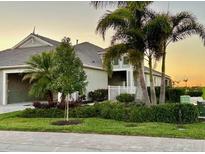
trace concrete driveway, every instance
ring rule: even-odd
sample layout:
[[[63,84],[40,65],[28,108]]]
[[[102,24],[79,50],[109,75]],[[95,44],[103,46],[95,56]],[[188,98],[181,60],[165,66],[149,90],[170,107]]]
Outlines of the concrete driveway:
[[[27,108],[32,108],[32,103],[30,102],[26,102],[22,103],[18,103],[5,105],[0,105],[0,114],[5,113],[16,111],[23,110]]]
[[[59,133],[37,132],[26,132],[4,131],[0,131],[0,151],[26,151],[30,152],[37,151],[43,152],[44,151],[62,151],[66,152],[73,151],[88,151],[86,152],[100,151],[152,151],[156,152],[161,151],[165,152],[168,151],[179,152],[186,151],[184,152],[193,151],[205,151],[205,140],[180,139],[170,138],[149,137],[131,136],[109,135],[89,134],[67,133]]]

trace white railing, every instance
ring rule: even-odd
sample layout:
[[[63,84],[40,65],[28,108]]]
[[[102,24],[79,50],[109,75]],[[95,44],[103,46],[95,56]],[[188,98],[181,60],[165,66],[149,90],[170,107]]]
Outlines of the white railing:
[[[108,100],[114,100],[117,98],[115,97],[123,93],[135,94],[136,90],[136,87],[132,86],[108,86]]]

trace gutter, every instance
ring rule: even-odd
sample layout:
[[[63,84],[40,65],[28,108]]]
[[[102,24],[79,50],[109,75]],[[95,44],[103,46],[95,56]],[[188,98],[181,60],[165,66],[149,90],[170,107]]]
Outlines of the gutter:
[[[0,69],[9,69],[22,68],[29,67],[29,65],[15,65],[13,66],[1,66]],[[105,71],[102,67],[98,67],[90,65],[83,64],[83,67],[88,68],[92,68],[93,69]]]

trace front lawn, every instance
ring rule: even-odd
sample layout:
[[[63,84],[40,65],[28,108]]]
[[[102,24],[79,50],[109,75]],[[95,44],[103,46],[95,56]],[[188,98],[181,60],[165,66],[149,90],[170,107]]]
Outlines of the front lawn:
[[[131,123],[119,121],[103,119],[99,118],[82,118],[83,123],[79,125],[71,126],[55,126],[50,124],[51,122],[59,120],[59,118],[21,118],[17,116],[21,111],[18,112],[8,113],[0,115],[0,130],[8,130],[31,131],[37,131],[60,132],[67,132],[90,133],[109,134],[132,135],[154,136],[165,137],[173,137],[186,138],[205,139],[205,123],[186,124],[180,127],[175,124],[161,123],[152,122],[144,123]]]

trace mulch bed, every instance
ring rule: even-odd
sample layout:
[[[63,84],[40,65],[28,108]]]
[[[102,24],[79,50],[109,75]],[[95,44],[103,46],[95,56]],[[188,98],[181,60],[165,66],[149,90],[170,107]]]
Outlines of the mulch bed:
[[[57,121],[50,123],[53,125],[57,125],[61,126],[68,125],[77,125],[83,122],[79,120],[71,120],[67,121],[63,120],[61,121]]]

